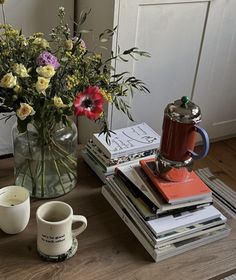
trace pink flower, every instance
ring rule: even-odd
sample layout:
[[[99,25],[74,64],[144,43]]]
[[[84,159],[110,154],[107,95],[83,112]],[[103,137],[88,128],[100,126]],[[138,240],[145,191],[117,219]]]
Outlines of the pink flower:
[[[102,94],[98,87],[96,86],[91,86],[87,88],[82,92],[77,93],[77,95],[74,101],[74,105],[75,111],[76,116],[85,116],[90,119],[94,120],[98,119],[103,110],[104,99]]]

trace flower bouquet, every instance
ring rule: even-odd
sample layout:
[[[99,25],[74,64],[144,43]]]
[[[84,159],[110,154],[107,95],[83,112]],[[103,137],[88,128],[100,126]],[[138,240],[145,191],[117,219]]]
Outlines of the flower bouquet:
[[[22,32],[5,23],[0,25],[0,113],[9,112],[3,116],[7,119],[13,115],[17,116],[17,123],[13,130],[15,169],[16,184],[22,185],[30,190],[32,196],[39,197],[54,197],[62,195],[71,190],[76,184],[77,173],[76,162],[77,128],[69,116],[84,116],[99,123],[101,127],[101,133],[105,133],[109,142],[110,131],[103,105],[109,102],[124,112],[131,120],[130,108],[125,98],[129,94],[133,95],[134,89],[143,92],[148,91],[143,82],[126,73],[115,74],[110,61],[119,59],[125,62],[130,58],[135,58],[135,55],[148,56],[148,54],[135,48],[130,49],[116,55],[103,62],[101,54],[92,52],[87,49],[80,28],[86,18],[86,12],[81,16],[77,25],[77,36],[72,36],[69,28],[64,19],[64,8],[60,6],[58,15],[59,23],[52,31],[48,41],[42,33],[36,33],[26,38]],[[106,30],[99,38],[102,43],[104,36],[111,37],[116,30]]]

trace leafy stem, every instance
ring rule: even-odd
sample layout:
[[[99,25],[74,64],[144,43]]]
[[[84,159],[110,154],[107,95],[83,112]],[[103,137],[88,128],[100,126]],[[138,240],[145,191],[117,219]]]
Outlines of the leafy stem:
[[[6,23],[6,19],[4,7],[4,4],[1,4],[2,8],[3,21],[5,25]]]
[[[43,144],[41,144],[41,167],[42,165],[41,170],[41,196],[44,197],[45,179],[44,181],[45,171],[45,149]]]
[[[33,159],[33,155],[31,149],[30,139],[28,129],[26,132],[28,144],[28,149],[30,157],[30,159],[27,159],[30,175],[32,183],[32,194],[35,195],[36,193],[36,184],[33,174],[31,166],[31,162]]]

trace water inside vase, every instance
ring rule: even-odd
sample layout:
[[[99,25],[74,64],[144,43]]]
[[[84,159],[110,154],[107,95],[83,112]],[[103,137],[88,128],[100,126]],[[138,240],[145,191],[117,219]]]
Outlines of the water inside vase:
[[[63,195],[71,190],[75,187],[77,180],[77,165],[76,154],[77,138],[68,133],[63,132],[63,135],[58,134],[54,136],[54,141],[47,145],[41,145],[37,133],[31,131],[26,134],[20,134],[15,138],[14,143],[15,174],[15,181],[16,185],[20,185],[26,187],[30,192],[33,197],[48,198],[57,197]]]

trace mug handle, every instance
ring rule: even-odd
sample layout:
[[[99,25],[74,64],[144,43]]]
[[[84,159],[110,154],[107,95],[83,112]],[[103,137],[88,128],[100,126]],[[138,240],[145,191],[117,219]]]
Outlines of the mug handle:
[[[189,152],[192,158],[195,159],[200,160],[198,159],[203,159],[207,154],[209,150],[209,138],[207,132],[202,128],[196,125],[195,126],[196,132],[200,134],[202,138],[203,142],[203,151],[199,154],[198,154],[193,151],[189,150]]]
[[[72,236],[75,237],[82,233],[86,228],[87,226],[87,220],[84,216],[80,215],[73,215],[72,222],[73,223],[78,222],[82,222],[82,224],[79,228],[72,230]]]

